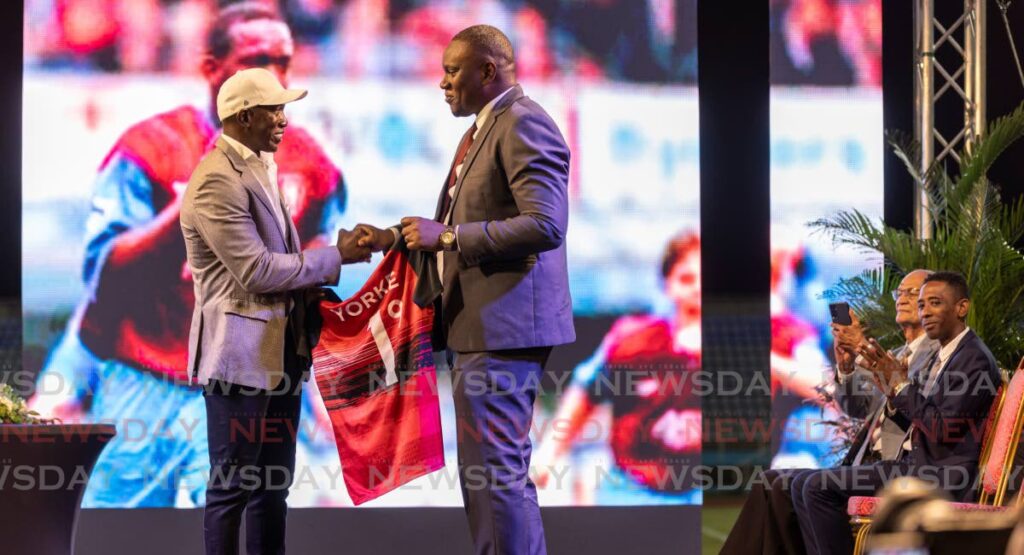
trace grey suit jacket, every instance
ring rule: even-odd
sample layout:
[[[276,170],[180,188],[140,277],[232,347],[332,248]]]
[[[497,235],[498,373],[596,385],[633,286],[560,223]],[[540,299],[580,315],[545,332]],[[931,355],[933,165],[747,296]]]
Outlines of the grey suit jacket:
[[[518,86],[500,99],[469,149],[453,192],[451,225],[458,225],[458,251],[445,253],[441,312],[449,349],[461,352],[486,351],[549,346],[573,342],[575,337],[568,280],[565,240],[568,223],[568,180],[570,151],[552,118]],[[440,221],[443,195],[438,202],[435,218]]]
[[[848,415],[865,421],[854,440],[844,460],[847,465],[859,464],[870,445],[871,440],[867,435],[872,423],[879,418],[881,412],[885,409],[886,397],[875,384],[869,370],[858,368],[842,383],[836,381],[835,397],[838,404]],[[882,425],[882,434],[889,437],[883,443],[882,459],[887,460],[896,460],[908,430],[893,420],[887,418]],[[925,338],[909,362],[908,375],[912,379],[925,370],[941,346],[937,341]],[[904,345],[890,352],[897,358],[901,357],[908,346]]]
[[[269,179],[265,170],[257,160],[247,162],[220,137],[215,148],[202,159],[190,178],[181,207],[180,222],[185,241],[188,263],[193,275],[196,302],[190,329],[188,366],[190,378],[204,384],[216,380],[263,389],[275,389],[284,373],[285,328],[291,327],[296,344],[296,353],[306,361],[306,371],[310,358],[310,341],[306,334],[304,289],[322,285],[337,285],[342,259],[336,247],[328,246],[301,251],[296,230],[286,207],[282,204],[288,229],[283,234],[271,208],[271,201],[260,183]]]

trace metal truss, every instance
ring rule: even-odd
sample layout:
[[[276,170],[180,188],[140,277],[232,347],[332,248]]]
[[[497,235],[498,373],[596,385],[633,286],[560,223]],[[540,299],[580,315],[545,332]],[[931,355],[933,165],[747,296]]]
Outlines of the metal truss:
[[[921,147],[920,173],[923,177],[935,163],[946,167],[952,160],[959,164],[961,151],[970,151],[971,147],[983,134],[986,126],[985,94],[986,76],[986,0],[964,0],[963,9],[956,17],[936,16],[935,5],[940,3],[945,6],[951,0],[915,0],[916,77],[915,82],[915,138]],[[935,106],[944,95],[955,95],[963,105],[962,125],[952,125],[939,130],[935,123]],[[916,184],[915,231],[918,237],[925,238],[931,237],[932,231],[928,196],[925,191],[925,184],[922,179]]]

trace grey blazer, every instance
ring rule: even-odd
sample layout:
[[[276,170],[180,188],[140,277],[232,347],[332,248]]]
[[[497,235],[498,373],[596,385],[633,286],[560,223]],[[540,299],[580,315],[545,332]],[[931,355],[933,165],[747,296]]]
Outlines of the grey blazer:
[[[190,329],[188,366],[190,378],[204,384],[216,380],[263,389],[275,389],[284,374],[285,327],[291,326],[296,345],[296,354],[304,358],[308,369],[310,342],[305,329],[305,288],[337,284],[342,260],[336,247],[328,246],[301,251],[297,232],[285,205],[281,205],[289,228],[283,234],[271,208],[271,201],[261,185],[268,177],[263,166],[253,159],[248,163],[220,137],[214,149],[202,159],[190,178],[181,207],[180,222],[185,241],[187,260],[193,276],[196,301]]]
[[[458,252],[445,252],[441,311],[449,348],[458,352],[488,351],[548,346],[574,342],[575,336],[568,280],[565,240],[568,223],[568,198],[569,150],[557,126],[547,113],[517,85],[498,102],[468,151],[453,193],[451,225],[458,225]],[[439,199],[434,218],[440,222],[443,196]]]

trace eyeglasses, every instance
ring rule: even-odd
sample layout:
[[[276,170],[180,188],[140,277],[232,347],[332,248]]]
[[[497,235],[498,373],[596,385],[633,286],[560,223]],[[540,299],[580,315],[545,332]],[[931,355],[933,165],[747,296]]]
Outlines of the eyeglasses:
[[[894,301],[898,301],[902,295],[906,295],[914,297],[918,296],[920,292],[920,288],[898,289],[891,290],[891,294]]]

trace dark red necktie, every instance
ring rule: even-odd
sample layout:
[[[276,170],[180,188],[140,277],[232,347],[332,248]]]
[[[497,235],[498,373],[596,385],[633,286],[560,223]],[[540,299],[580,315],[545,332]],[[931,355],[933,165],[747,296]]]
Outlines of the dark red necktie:
[[[456,166],[462,164],[474,140],[474,135],[477,129],[475,122],[473,123],[462,139],[458,148],[442,193],[442,209],[439,216],[439,221],[443,223],[446,219],[451,206],[452,197],[450,191],[457,181]]]

